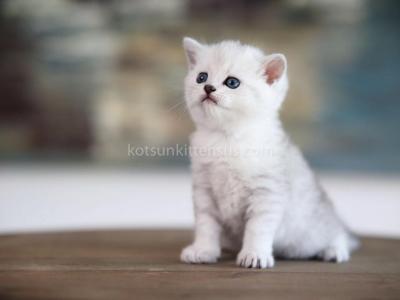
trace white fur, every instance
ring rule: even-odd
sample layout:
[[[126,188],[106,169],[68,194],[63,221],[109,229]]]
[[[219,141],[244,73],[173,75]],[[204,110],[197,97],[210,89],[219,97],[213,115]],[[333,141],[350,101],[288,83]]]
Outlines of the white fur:
[[[195,235],[193,243],[182,251],[181,260],[190,263],[215,263],[220,256],[222,248],[238,251],[237,264],[244,267],[265,268],[274,266],[274,256],[304,259],[314,257],[339,262],[348,261],[353,239],[336,215],[330,201],[320,186],[298,148],[291,142],[282,128],[279,118],[279,109],[286,95],[288,87],[286,59],[282,54],[266,55],[258,49],[231,40],[211,45],[205,45],[189,38],[184,38],[184,46],[188,60],[189,69],[185,82],[185,96],[190,113],[197,130],[191,135],[193,187],[193,197],[195,213]],[[212,94],[217,100],[217,104],[204,100],[204,84],[213,84],[217,90]],[[269,81],[267,69],[272,67],[271,60],[284,71],[273,82]],[[231,89],[222,83],[229,76],[234,76],[241,81],[239,88]],[[195,79],[200,72],[208,72],[207,82],[198,84]]]

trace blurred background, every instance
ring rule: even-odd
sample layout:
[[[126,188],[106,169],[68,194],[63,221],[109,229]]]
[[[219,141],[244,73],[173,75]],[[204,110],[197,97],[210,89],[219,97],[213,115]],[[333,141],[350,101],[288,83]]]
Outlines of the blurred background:
[[[282,114],[286,129],[320,175],[338,210],[352,230],[361,234],[400,237],[400,78],[400,2],[393,0],[374,1],[362,0],[168,0],[2,0],[0,7],[0,233],[101,228],[180,227],[189,228],[193,222],[190,186],[189,159],[184,155],[133,156],[129,154],[129,147],[174,147],[187,145],[193,127],[183,102],[183,79],[187,68],[181,42],[183,36],[191,36],[204,42],[214,42],[224,39],[237,39],[257,46],[269,52],[282,52],[288,57],[290,89]]]

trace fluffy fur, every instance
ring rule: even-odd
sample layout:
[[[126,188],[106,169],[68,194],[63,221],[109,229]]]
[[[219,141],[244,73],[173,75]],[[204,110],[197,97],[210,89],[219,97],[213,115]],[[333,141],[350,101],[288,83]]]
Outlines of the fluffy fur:
[[[349,259],[351,249],[356,245],[356,241],[348,232],[335,213],[332,205],[299,150],[290,140],[282,128],[279,118],[279,110],[288,90],[286,58],[281,54],[266,55],[258,49],[235,41],[226,41],[210,45],[201,44],[190,38],[185,38],[183,42],[188,62],[189,69],[185,82],[185,96],[188,109],[197,128],[191,137],[193,186],[193,196],[195,215],[195,235],[193,243],[181,251],[181,260],[188,263],[213,263],[217,261],[223,248],[238,251],[237,264],[244,267],[261,268],[274,267],[274,256],[293,259],[303,259],[318,257],[326,261],[344,262]],[[229,75],[240,79],[240,86],[232,90],[223,83]],[[204,100],[206,94],[204,88],[205,84],[212,84],[216,90],[210,94],[215,101]],[[205,83],[196,83],[199,72],[205,72],[209,75]]]

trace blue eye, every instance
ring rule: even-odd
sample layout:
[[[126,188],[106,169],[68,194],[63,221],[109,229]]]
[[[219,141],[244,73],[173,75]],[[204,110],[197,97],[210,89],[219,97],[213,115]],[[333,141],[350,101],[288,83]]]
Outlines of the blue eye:
[[[228,87],[232,89],[237,89],[235,88],[239,87],[240,83],[239,79],[238,79],[234,77],[227,77],[225,81],[224,80],[224,84]]]
[[[208,75],[208,74],[204,72],[200,72],[202,73],[199,73],[196,80],[199,84],[204,82],[207,81]]]

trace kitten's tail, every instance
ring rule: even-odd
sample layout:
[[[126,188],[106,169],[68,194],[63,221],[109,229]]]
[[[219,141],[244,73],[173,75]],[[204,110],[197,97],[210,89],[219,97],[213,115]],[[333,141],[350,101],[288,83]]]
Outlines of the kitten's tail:
[[[349,233],[348,236],[349,247],[351,252],[352,252],[360,248],[361,244],[360,240],[355,234],[351,233]]]

